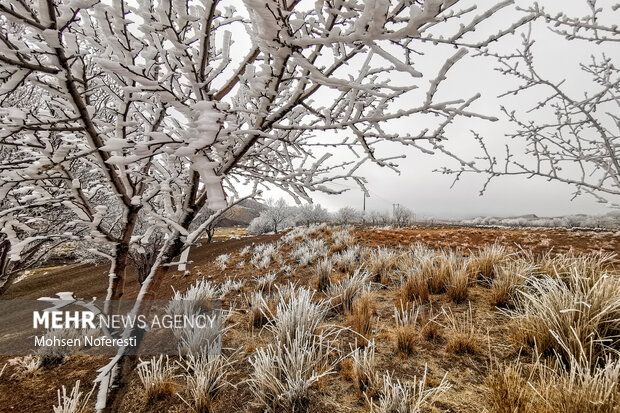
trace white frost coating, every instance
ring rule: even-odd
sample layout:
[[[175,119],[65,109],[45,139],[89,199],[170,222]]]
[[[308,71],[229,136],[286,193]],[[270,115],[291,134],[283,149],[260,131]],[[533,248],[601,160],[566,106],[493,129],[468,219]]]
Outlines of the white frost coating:
[[[25,120],[27,116],[25,112],[19,109],[15,108],[4,108],[0,109],[0,116],[7,116],[12,121],[19,123],[24,120]],[[15,85],[11,85],[12,87]]]
[[[422,73],[414,69],[411,64],[407,64],[401,61],[393,55],[374,43],[371,47],[374,52],[387,60],[394,65],[394,68],[399,71],[408,73],[414,77],[422,77]]]
[[[132,144],[121,138],[110,138],[102,148],[101,146],[101,150],[108,151],[120,151],[124,148],[130,147],[133,145]]]
[[[54,48],[60,47],[59,36],[59,34],[57,30],[47,29],[41,32],[42,35],[47,44],[51,47]]]
[[[203,155],[196,155],[191,158],[192,162],[192,168],[199,173],[207,191],[207,204],[210,209],[214,210],[218,210],[226,207],[226,199],[220,176],[216,175],[214,167],[218,164],[210,161]]]
[[[189,255],[190,250],[190,246],[183,251],[181,255],[179,264],[177,270],[185,272],[187,269],[187,263]]]
[[[190,124],[191,129],[189,137],[190,141],[188,145],[176,151],[178,155],[185,155],[189,157],[192,163],[191,168],[200,174],[201,179],[207,192],[207,204],[210,209],[217,210],[226,207],[226,199],[221,179],[215,172],[218,163],[210,160],[204,153],[206,149],[210,148],[220,140],[224,138],[219,136],[224,124],[226,117],[226,113],[222,111],[228,108],[223,104],[218,105],[215,101],[200,101],[192,106],[193,117],[194,119]]]
[[[364,2],[364,8],[362,13],[355,23],[355,30],[358,35],[368,35],[371,37],[378,37],[383,31],[390,2],[389,0],[368,0]]]
[[[244,3],[252,19],[253,28],[258,38],[258,42],[259,46],[264,53],[272,50],[278,46],[273,43],[279,38],[280,27],[274,15],[277,11],[279,7],[276,1],[270,0],[244,0]]]

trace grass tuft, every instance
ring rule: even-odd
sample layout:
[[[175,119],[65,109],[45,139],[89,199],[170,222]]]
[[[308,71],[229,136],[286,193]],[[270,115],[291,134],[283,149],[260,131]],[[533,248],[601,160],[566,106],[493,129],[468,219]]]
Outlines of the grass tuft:
[[[402,357],[406,357],[412,354],[415,349],[418,337],[416,330],[416,322],[420,313],[420,307],[415,307],[409,308],[409,302],[405,306],[395,307],[394,310],[394,315],[396,322],[396,328],[394,333],[395,337],[395,347]]]
[[[423,408],[430,404],[437,395],[447,391],[450,387],[446,380],[445,375],[436,387],[429,388],[426,386],[427,380],[427,367],[425,367],[423,376],[419,380],[415,376],[412,382],[403,382],[393,379],[392,375],[388,373],[383,376],[383,387],[377,403],[367,398],[371,407],[371,412],[384,413],[418,413],[423,411]]]
[[[153,357],[148,361],[142,361],[137,367],[137,373],[143,386],[147,400],[151,401],[156,400],[175,393],[177,385],[174,379],[174,365],[170,364],[169,357],[161,355],[157,358]]]
[[[470,304],[468,311],[459,316],[455,316],[450,309],[442,309],[443,315],[447,323],[447,338],[446,351],[457,354],[474,354],[478,352],[480,347],[480,341],[473,320],[472,309]]]

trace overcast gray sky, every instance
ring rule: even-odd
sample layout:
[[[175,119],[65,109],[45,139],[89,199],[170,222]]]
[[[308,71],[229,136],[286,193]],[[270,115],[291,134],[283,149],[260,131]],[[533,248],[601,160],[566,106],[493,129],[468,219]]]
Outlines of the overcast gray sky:
[[[421,216],[453,218],[479,216],[508,216],[534,213],[540,216],[564,215],[581,213],[598,214],[609,212],[609,208],[586,195],[571,201],[573,187],[536,178],[512,177],[498,178],[491,183],[483,196],[478,195],[486,177],[478,175],[466,175],[450,190],[453,177],[432,172],[443,165],[455,166],[446,156],[422,154],[418,151],[398,145],[386,146],[385,153],[404,154],[408,157],[400,162],[400,176],[389,169],[367,164],[359,172],[367,178],[370,197],[366,201],[366,210],[390,210],[394,202],[409,207]],[[499,116],[498,103],[509,104],[519,109],[529,108],[536,102],[525,99],[499,101],[496,97],[510,84],[493,70],[493,61],[479,59],[470,59],[461,62],[450,75],[442,90],[448,96],[470,96],[479,91],[484,95],[476,107],[479,112]],[[551,76],[558,80],[565,78],[569,87],[574,87],[576,94],[584,85],[577,63],[588,58],[591,52],[591,45],[575,42],[568,43],[539,25],[533,29],[537,39],[536,51],[538,68],[543,74]],[[508,139],[504,136],[510,126],[505,121],[494,122],[470,120],[455,124],[451,128],[449,147],[457,153],[466,157],[475,153],[469,129],[473,129],[483,134],[491,148],[501,152]],[[360,189],[351,182],[343,185],[334,185],[333,188],[351,188],[346,193],[339,195],[314,194],[313,199],[332,211],[347,205],[362,209],[363,196]],[[585,2],[556,2],[542,2],[547,7],[560,6],[566,13],[578,13],[584,9]],[[514,15],[504,12],[497,21],[507,23],[514,20]],[[487,0],[476,2],[482,10],[496,2]],[[519,45],[519,37],[506,42],[506,48]],[[434,62],[432,47],[422,61]],[[394,131],[408,126],[396,123],[391,126]],[[279,196],[281,192],[273,191],[265,194],[266,197]],[[422,70],[425,76],[432,77],[435,72]],[[522,5],[528,5],[529,1],[518,1]],[[493,27],[491,32],[496,32],[499,28]]]

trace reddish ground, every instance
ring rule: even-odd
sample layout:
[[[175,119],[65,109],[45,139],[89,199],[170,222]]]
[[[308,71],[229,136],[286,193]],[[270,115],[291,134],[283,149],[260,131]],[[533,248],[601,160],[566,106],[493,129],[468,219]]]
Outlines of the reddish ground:
[[[422,228],[411,229],[380,229],[362,230],[358,232],[359,240],[370,246],[389,246],[393,247],[418,242],[429,245],[434,248],[450,248],[475,249],[482,245],[489,244],[496,242],[510,248],[515,251],[521,248],[538,254],[551,250],[557,253],[572,250],[577,253],[602,250],[620,255],[620,233],[587,231],[559,229],[494,229],[472,228]]]

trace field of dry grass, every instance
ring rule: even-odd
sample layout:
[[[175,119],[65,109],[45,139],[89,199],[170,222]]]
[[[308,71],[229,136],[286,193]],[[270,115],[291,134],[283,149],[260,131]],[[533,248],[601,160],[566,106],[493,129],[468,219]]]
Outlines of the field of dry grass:
[[[119,394],[118,412],[332,411],[337,412],[496,412],[500,413],[559,412],[620,412],[620,274],[617,269],[618,238],[615,234],[544,230],[421,229],[377,230],[322,226],[294,229],[280,236],[217,242],[217,255],[197,257],[188,277],[174,275],[156,298],[170,299],[176,289],[178,298],[223,299],[226,321],[223,329],[184,347],[180,356],[137,359]],[[0,411],[45,411],[78,412],[90,389],[89,383],[106,358],[73,354],[48,367],[37,358],[1,359]],[[224,350],[221,355],[208,354],[209,345],[221,338]],[[92,396],[84,405],[91,409]]]

